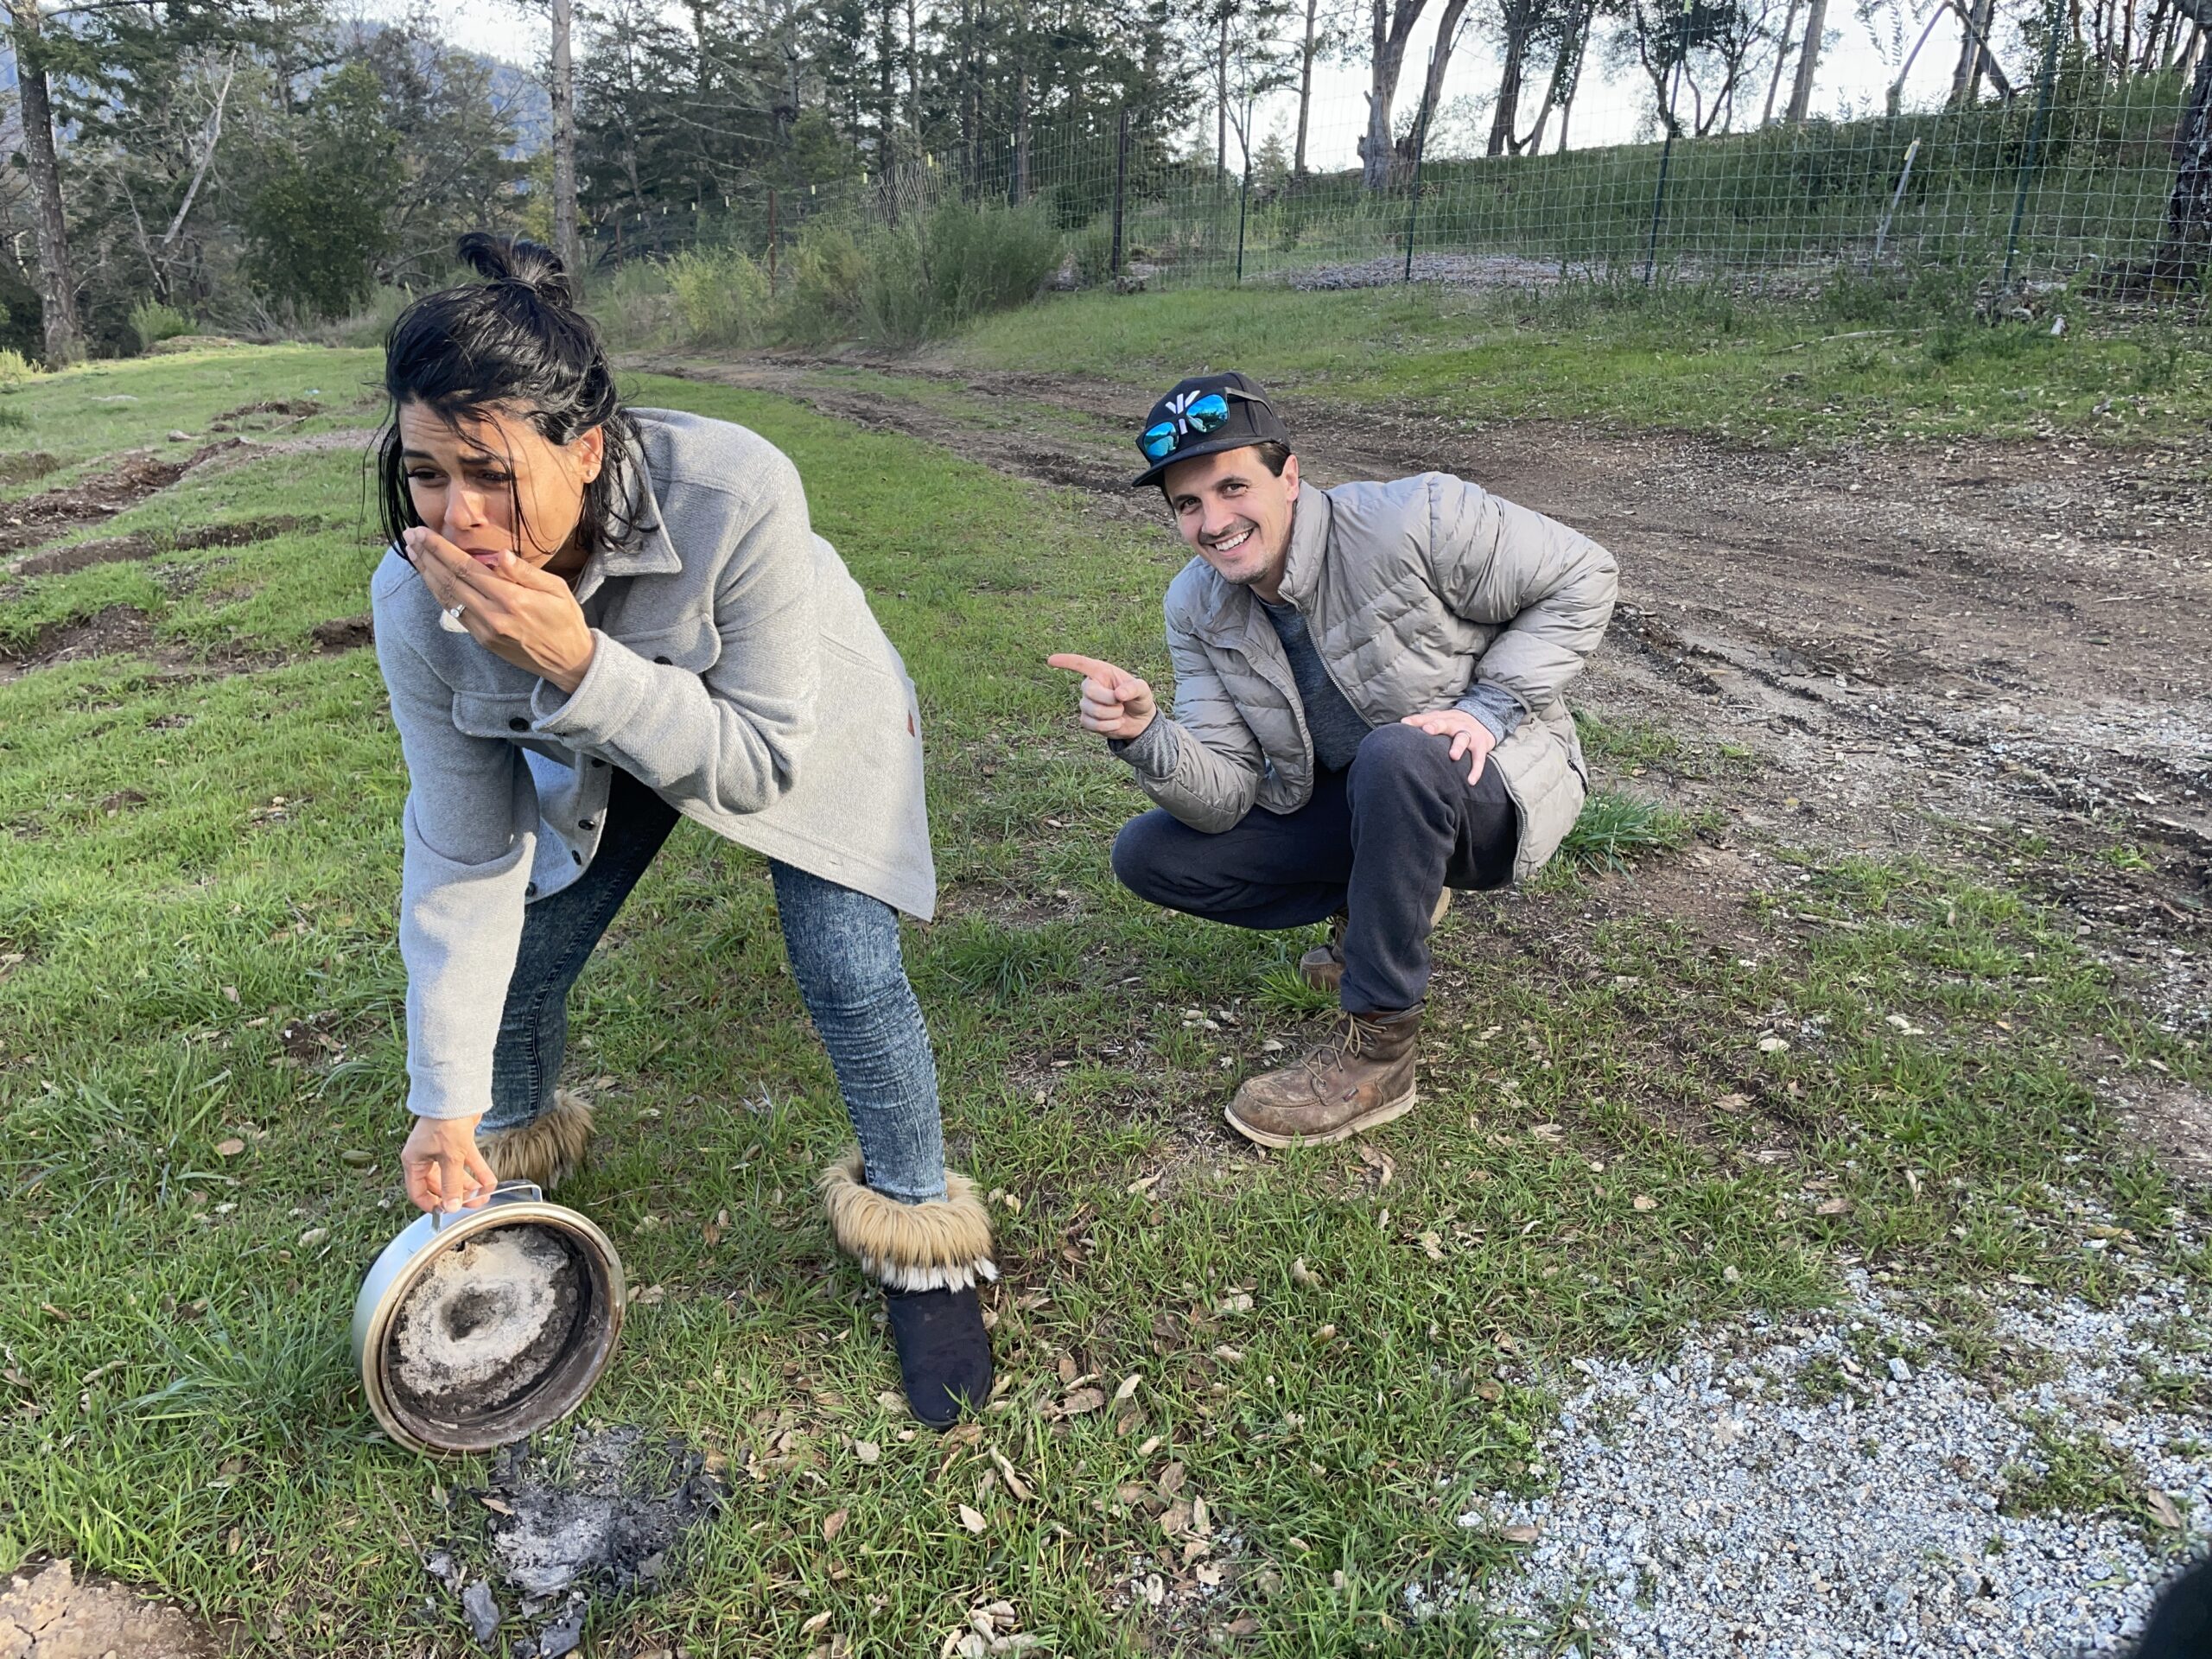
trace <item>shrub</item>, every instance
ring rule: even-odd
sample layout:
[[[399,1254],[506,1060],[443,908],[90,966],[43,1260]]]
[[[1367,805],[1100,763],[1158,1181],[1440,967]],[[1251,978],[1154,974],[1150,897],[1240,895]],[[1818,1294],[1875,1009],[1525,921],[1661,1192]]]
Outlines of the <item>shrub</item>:
[[[0,347],[0,391],[13,391],[21,387],[42,371],[21,353],[12,348]]]
[[[677,305],[664,264],[640,257],[626,262],[604,281],[588,272],[587,303],[608,344],[618,349],[641,349],[664,343],[677,332]]]
[[[849,231],[830,226],[810,226],[801,237],[791,259],[791,287],[779,314],[783,331],[797,340],[819,341],[849,335],[860,327],[861,291],[866,267],[860,245]]]
[[[677,322],[685,344],[708,346],[734,346],[756,344],[768,327],[771,298],[766,273],[746,254],[732,248],[705,248],[678,253],[664,263],[663,270],[669,291],[673,295]]]
[[[164,340],[192,334],[196,326],[193,319],[176,308],[149,297],[138,301],[129,312],[129,325],[142,353],[150,352]]]
[[[859,316],[864,334],[879,344],[912,346],[980,315],[1022,304],[1032,299],[1060,262],[1064,243],[1049,206],[1040,201],[1014,208],[948,201],[923,219],[871,236],[864,245]]]

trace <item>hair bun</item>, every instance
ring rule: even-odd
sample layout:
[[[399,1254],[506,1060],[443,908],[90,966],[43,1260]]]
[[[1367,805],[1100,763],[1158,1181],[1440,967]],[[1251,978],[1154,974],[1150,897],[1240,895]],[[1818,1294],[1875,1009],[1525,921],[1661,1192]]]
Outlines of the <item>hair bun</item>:
[[[528,289],[546,302],[566,308],[574,306],[575,296],[569,276],[555,251],[529,238],[472,232],[459,238],[459,257],[489,283],[512,283]]]

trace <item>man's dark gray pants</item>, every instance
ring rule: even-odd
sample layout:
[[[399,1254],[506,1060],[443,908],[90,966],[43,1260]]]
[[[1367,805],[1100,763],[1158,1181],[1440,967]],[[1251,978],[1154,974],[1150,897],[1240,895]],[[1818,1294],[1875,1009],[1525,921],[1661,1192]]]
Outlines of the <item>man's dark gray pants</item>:
[[[1155,904],[1205,918],[1256,930],[1292,929],[1347,911],[1340,1002],[1347,1012],[1366,1014],[1420,1007],[1432,969],[1427,942],[1433,909],[1444,887],[1493,888],[1509,880],[1518,837],[1517,815],[1500,775],[1489,763],[1472,786],[1466,782],[1467,760],[1450,759],[1451,738],[1393,723],[1368,734],[1346,770],[1318,773],[1310,803],[1287,815],[1255,808],[1226,832],[1206,834],[1155,808],[1124,825],[1112,847],[1112,868],[1127,888]]]

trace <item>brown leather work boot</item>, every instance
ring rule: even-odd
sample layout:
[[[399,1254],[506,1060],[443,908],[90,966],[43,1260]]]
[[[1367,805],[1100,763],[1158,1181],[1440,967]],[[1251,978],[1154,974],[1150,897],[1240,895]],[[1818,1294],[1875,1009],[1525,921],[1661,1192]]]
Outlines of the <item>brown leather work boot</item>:
[[[1338,993],[1344,967],[1342,948],[1348,917],[1341,911],[1330,918],[1330,936],[1326,944],[1306,951],[1298,963],[1300,978],[1312,988],[1332,996]],[[1443,888],[1431,915],[1431,929],[1440,925],[1451,907],[1452,889]]]
[[[1249,1141],[1270,1147],[1337,1142],[1402,1116],[1415,1104],[1414,1065],[1421,1009],[1340,1017],[1328,1038],[1288,1067],[1245,1080],[1225,1112],[1228,1122]]]
[[[1345,913],[1340,911],[1331,918],[1328,943],[1308,950],[1300,958],[1297,968],[1303,982],[1315,990],[1334,997],[1338,992],[1344,965],[1342,952],[1343,939],[1348,918]]]

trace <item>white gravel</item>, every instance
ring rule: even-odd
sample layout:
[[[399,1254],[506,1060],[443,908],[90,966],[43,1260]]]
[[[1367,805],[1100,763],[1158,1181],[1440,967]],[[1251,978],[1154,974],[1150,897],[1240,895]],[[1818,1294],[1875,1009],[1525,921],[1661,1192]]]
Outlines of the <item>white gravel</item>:
[[[1577,1360],[1559,1418],[1539,1453],[1552,1493],[1534,1502],[1500,1492],[1479,1497],[1459,1520],[1466,1528],[1536,1529],[1522,1572],[1478,1590],[1447,1583],[1409,1588],[1408,1609],[1418,1617],[1477,1595],[1530,1637],[1581,1622],[1606,1656],[1824,1659],[1856,1656],[2054,1656],[2116,1653],[2138,1630],[2156,1585],[2177,1566],[2181,1534],[2147,1547],[2139,1522],[2112,1516],[1998,1513],[2010,1478],[2039,1465],[2031,1426],[2103,1438],[2180,1512],[2188,1543],[2201,1549],[2212,1515],[2212,1427],[2141,1397],[2141,1367],[2205,1376],[2203,1293],[2139,1269],[2127,1297],[2109,1310],[2026,1291],[1996,1312],[2017,1371],[2051,1379],[1994,1387],[1961,1375],[1929,1326],[1891,1311],[1863,1272],[1848,1276],[1849,1303],[1829,1313],[1695,1331],[1667,1366]]]

